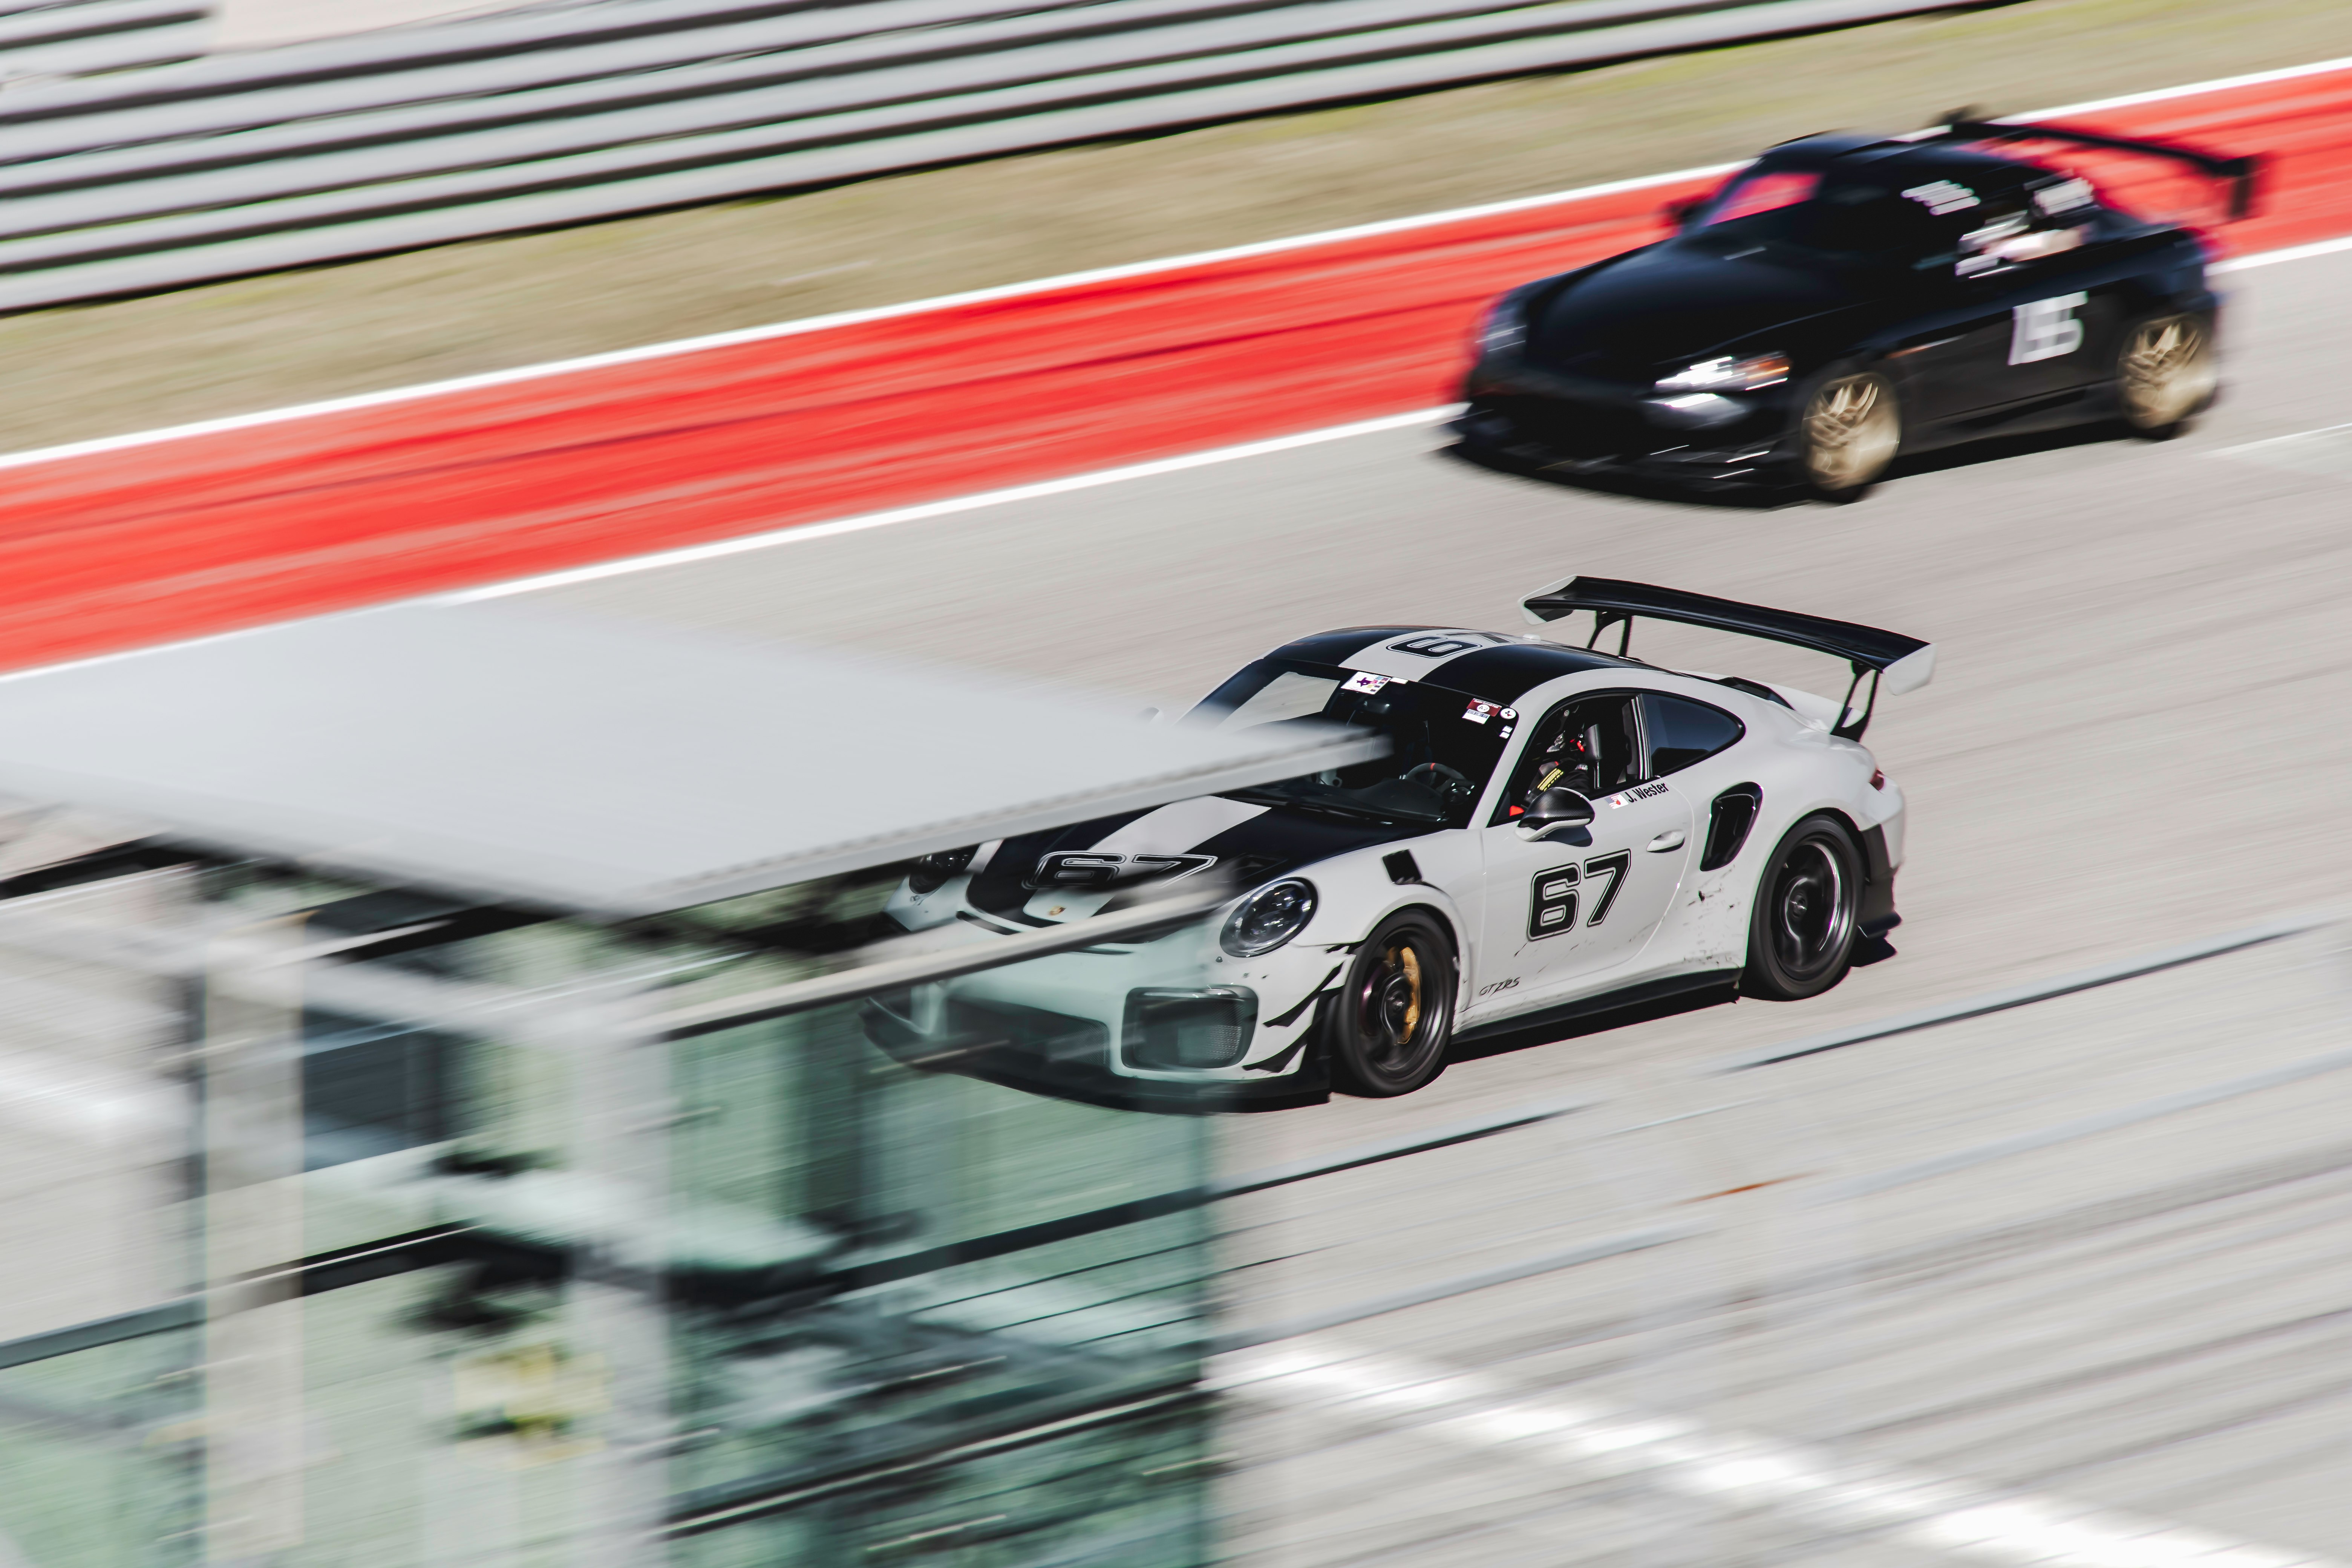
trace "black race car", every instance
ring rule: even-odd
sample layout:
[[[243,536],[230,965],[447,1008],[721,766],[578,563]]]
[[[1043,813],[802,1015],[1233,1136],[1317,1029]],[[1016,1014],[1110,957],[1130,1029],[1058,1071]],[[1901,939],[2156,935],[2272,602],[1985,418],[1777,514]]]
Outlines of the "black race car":
[[[2044,124],[1991,124],[1957,116],[1950,126],[1905,138],[1822,133],[1774,147],[1708,197],[1675,209],[1673,237],[1507,293],[1484,318],[1456,429],[1468,453],[1571,471],[1628,473],[1714,488],[1793,483],[1834,500],[1857,497],[1900,456],[1987,436],[2117,419],[2151,437],[2173,433],[2215,397],[2217,298],[2206,285],[2204,245],[2190,228],[2144,221],[2109,205],[2085,178],[1989,149],[2022,139],[2154,154],[2229,182],[2232,218],[2250,211],[2256,162]]]

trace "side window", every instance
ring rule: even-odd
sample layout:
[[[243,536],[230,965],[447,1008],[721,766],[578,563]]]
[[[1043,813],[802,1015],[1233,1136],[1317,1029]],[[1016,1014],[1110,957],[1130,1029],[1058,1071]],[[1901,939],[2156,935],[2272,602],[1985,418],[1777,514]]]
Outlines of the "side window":
[[[1522,814],[1536,795],[1549,788],[1570,788],[1592,797],[1612,793],[1638,781],[1641,775],[1632,696],[1620,694],[1570,700],[1551,710],[1538,726],[1507,790],[1498,822]]]
[[[1641,699],[1649,755],[1645,776],[1654,778],[1686,768],[1732,745],[1744,735],[1744,726],[1729,714],[1694,700],[1656,693],[1644,693]]]

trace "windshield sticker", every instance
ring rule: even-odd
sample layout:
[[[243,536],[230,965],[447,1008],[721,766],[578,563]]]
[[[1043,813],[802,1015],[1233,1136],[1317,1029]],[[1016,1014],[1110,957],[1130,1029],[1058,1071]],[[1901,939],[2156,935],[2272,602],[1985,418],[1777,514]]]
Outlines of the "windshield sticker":
[[[1497,717],[1507,721],[1517,719],[1516,711],[1491,702],[1474,700],[1469,701],[1462,717],[1468,721],[1484,724]]]
[[[1635,802],[1668,793],[1668,786],[1661,783],[1654,783],[1607,797],[1606,804],[1612,808],[1618,808]]]
[[[1922,204],[1935,216],[1945,216],[1980,205],[1979,195],[1969,187],[1948,181],[1940,180],[1905,190],[1902,194],[1905,197]]]
[[[1347,691],[1366,694],[1378,693],[1392,678],[1368,672],[1359,672],[1352,675],[1344,684],[1342,689]]]

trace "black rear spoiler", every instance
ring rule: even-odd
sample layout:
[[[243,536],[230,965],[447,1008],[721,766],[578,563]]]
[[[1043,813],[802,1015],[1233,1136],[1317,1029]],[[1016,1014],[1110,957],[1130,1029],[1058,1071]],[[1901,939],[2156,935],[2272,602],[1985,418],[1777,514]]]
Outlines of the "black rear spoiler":
[[[1926,141],[1961,141],[1996,143],[2026,140],[2049,140],[2097,148],[2140,153],[2186,163],[2211,177],[2231,182],[2230,220],[2241,220],[2252,216],[2263,162],[2259,154],[2226,156],[2167,142],[2123,137],[2043,122],[2010,123],[1978,120],[1971,110],[1955,110],[1943,130],[1919,139]]]
[[[1620,625],[1620,656],[1629,649],[1632,621],[1643,616],[1709,627],[1822,652],[1847,660],[1853,673],[1835,734],[1858,741],[1865,730],[1881,687],[1895,696],[1923,687],[1933,678],[1935,647],[1922,640],[1863,626],[1636,583],[1574,575],[1538,591],[1522,602],[1528,621],[1543,625],[1585,610],[1596,619],[1587,647],[1594,647],[1610,626]],[[1858,716],[1852,703],[1864,678],[1871,679],[1871,692]]]

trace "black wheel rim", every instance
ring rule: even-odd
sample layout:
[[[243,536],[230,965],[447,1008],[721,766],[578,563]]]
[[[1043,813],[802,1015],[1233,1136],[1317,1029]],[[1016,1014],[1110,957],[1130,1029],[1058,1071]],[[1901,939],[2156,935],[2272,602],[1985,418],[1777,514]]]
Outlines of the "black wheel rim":
[[[1811,981],[1835,966],[1850,942],[1853,918],[1853,900],[1850,877],[1843,858],[1826,838],[1813,837],[1801,841],[1782,858],[1774,879],[1769,905],[1773,954],[1783,973],[1793,981]]]
[[[1433,986],[1438,967],[1418,942],[1406,938],[1388,941],[1376,961],[1368,966],[1358,988],[1356,1011],[1359,1032],[1368,1065],[1385,1074],[1399,1074],[1415,1066],[1438,1021]]]

